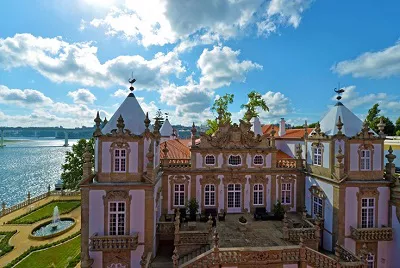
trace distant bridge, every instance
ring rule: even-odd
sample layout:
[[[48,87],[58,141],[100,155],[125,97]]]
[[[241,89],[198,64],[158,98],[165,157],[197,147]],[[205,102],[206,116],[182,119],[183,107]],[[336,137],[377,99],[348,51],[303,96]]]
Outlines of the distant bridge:
[[[38,132],[43,131],[49,132],[53,132],[55,138],[58,138],[60,133],[64,133],[64,139],[65,141],[64,146],[68,146],[68,135],[72,133],[74,134],[83,133],[88,133],[92,134],[95,129],[94,127],[73,128],[51,127],[0,127],[0,147],[4,147],[4,137],[7,133],[15,135],[21,134],[23,132],[32,132],[34,133],[34,137],[38,137]]]

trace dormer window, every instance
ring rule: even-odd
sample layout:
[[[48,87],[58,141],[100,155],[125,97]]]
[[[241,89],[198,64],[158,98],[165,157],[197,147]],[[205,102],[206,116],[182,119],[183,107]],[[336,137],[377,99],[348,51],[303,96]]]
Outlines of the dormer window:
[[[313,165],[320,166],[322,166],[322,146],[317,146],[313,147]]]
[[[256,165],[263,165],[264,161],[264,160],[263,156],[259,155],[255,155],[257,156],[254,156],[253,160],[253,164]]]
[[[205,164],[208,165],[215,165],[216,160],[214,155],[207,155],[205,158]]]
[[[360,170],[364,171],[371,170],[371,151],[369,150],[361,150],[360,153]]]
[[[228,160],[229,165],[233,166],[237,166],[241,165],[241,156],[237,155],[230,155],[229,159]]]
[[[114,171],[117,172],[125,172],[126,170],[126,150],[124,149],[115,149],[114,152]]]

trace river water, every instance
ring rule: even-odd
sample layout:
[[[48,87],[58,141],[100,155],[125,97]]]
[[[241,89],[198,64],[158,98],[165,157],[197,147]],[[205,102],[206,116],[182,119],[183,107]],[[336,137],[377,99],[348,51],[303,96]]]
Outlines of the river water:
[[[64,162],[66,152],[71,150],[71,147],[63,147],[64,140],[60,139],[48,138],[33,139],[29,138],[20,138],[19,140],[10,138],[11,142],[6,142],[6,147],[0,149],[0,203],[5,201],[8,207],[26,199],[28,191],[32,197],[46,192],[49,184],[54,190],[54,184],[59,180],[62,171],[61,166]],[[396,166],[400,166],[400,146],[394,146],[394,152],[397,156],[395,162]],[[78,141],[71,138],[69,141],[70,146]],[[385,145],[385,155],[389,146]]]
[[[64,162],[66,152],[71,150],[71,147],[63,147],[64,143],[64,139],[44,138],[37,139],[25,138],[4,138],[12,142],[5,142],[6,146],[0,149],[0,202],[6,202],[7,207],[20,202],[26,199],[29,191],[32,197],[46,192],[49,184],[54,190],[54,184],[59,180],[62,171],[61,166]],[[68,141],[70,146],[78,141],[72,139]]]

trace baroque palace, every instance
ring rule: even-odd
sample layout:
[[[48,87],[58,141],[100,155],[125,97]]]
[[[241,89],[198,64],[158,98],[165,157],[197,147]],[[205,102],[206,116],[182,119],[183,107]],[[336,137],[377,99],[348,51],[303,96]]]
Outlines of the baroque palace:
[[[380,133],[374,132],[345,106],[339,100],[314,128],[287,129],[283,118],[278,125],[261,125],[259,118],[249,118],[237,124],[220,124],[217,132],[212,135],[198,133],[193,123],[191,139],[180,139],[167,118],[162,127],[158,119],[151,125],[148,113],[144,113],[133,93],[132,85],[131,92],[105,126],[101,127],[101,120],[98,113],[95,122],[95,158],[86,152],[81,190],[82,200],[82,223],[81,267],[133,268],[140,267],[332,267],[400,267],[400,185],[395,173],[393,150],[384,151],[384,123],[379,124]],[[199,206],[197,214],[186,212],[187,203],[196,205],[196,200]]]

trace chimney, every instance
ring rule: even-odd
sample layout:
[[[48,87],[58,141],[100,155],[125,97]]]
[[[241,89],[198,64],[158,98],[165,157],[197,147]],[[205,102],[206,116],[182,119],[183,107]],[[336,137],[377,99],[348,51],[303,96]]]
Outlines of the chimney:
[[[286,130],[285,127],[286,123],[284,119],[285,118],[281,118],[279,129],[278,134],[280,136],[282,136],[286,134]]]

